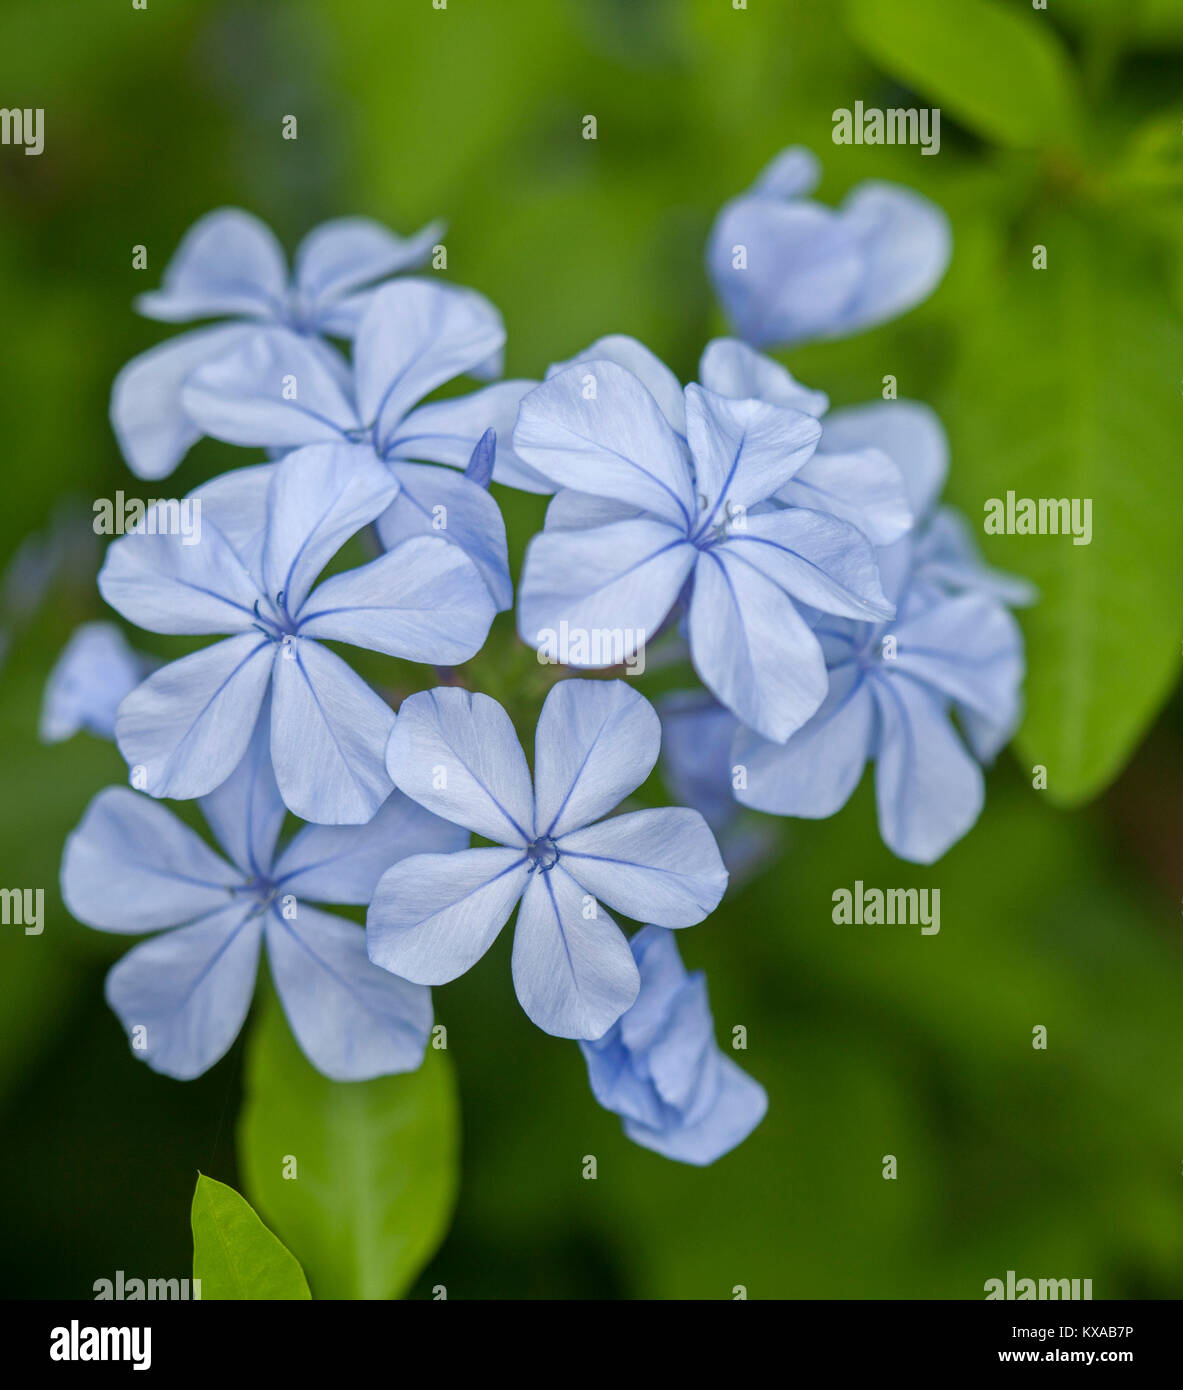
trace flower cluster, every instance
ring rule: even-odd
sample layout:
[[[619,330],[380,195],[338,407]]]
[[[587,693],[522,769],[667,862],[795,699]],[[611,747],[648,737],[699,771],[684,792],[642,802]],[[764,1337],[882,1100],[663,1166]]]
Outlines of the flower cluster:
[[[738,336],[710,342],[688,386],[636,340],[607,336],[535,380],[501,380],[505,325],[482,294],[421,275],[440,228],[404,240],[361,218],[326,223],[300,245],[291,275],[270,231],[242,211],[213,212],[190,230],[142,312],[165,322],[223,319],[150,349],[117,377],[111,419],[128,464],[140,478],[165,477],[203,434],[264,455],[190,493],[202,519],[197,543],[151,515],[109,547],[98,587],[116,613],[148,632],[214,640],[166,664],[131,647],[111,623],[88,624],[72,638],[46,686],[41,734],[55,740],[82,728],[117,741],[132,784],[101,791],[66,844],[63,897],[77,919],[105,932],[155,933],[111,969],[106,993],[141,1058],[172,1077],[196,1077],[229,1049],[249,1010],[261,948],[300,1048],[328,1077],[351,1081],[418,1067],[432,1026],[431,991],[474,967],[516,909],[511,976],[524,1011],[544,1032],[581,1043],[593,1092],[636,1142],[682,1162],[709,1163],[741,1141],[764,1116],[765,1092],[717,1047],[703,977],[685,972],[671,931],[701,922],[773,845],[744,809],[799,816],[833,815],[874,760],[882,836],[901,857],[929,863],[970,828],[982,804],[982,767],[1006,742],[1019,714],[1023,646],[1009,609],[1025,590],[983,568],[955,515],[937,505],[948,463],[942,429],[927,408],[901,400],[837,411],[758,348],[853,332],[904,310],[934,288],[949,256],[942,214],[905,190],[866,185],[836,213],[804,198],[818,178],[812,155],[789,149],[717,218],[707,265]],[[515,607],[505,525],[491,485],[553,495],[526,553],[516,605],[517,634],[547,662],[553,633],[577,634],[534,721],[532,765],[508,710],[481,690],[481,654],[497,614]],[[653,705],[627,681],[573,673],[619,666],[654,644],[700,682]],[[337,645],[397,659],[401,699],[363,677]],[[659,761],[680,808],[629,803]],[[221,854],[159,802],[196,799]],[[322,909],[324,903],[366,908],[366,928]],[[630,941],[611,914],[642,924]],[[463,376],[484,384],[437,396]]]

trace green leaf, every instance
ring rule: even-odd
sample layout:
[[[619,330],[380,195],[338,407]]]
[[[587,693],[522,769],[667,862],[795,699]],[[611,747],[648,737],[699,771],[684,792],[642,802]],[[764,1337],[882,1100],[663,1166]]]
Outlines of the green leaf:
[[[886,8],[880,0],[847,0],[847,25],[854,40],[874,62],[936,103],[975,132],[1001,145],[1026,148],[1071,142],[1078,117],[1078,98],[1074,75],[1057,37],[1042,12],[1015,13],[987,0],[899,0]]]
[[[1092,498],[1092,543],[1078,545],[1064,535],[983,537],[990,561],[1029,576],[1041,589],[1042,601],[1022,615],[1028,655],[1027,714],[1018,742],[1024,760],[1048,767],[1048,797],[1062,804],[1078,804],[1099,792],[1118,774],[1168,693],[1180,665],[1183,619],[1178,597],[1183,581],[1179,520],[1183,513],[1183,470],[1178,466],[1183,367],[1183,320],[1168,304],[1159,257],[1132,225],[1047,209],[1027,239],[1047,247],[1047,269],[1034,270],[1029,245],[1012,244],[1007,269],[995,279],[984,278],[949,415],[954,453],[950,489],[981,529],[987,498]]]
[[[251,1035],[246,1066],[246,1098],[238,1128],[239,1157],[247,1188],[263,1214],[301,1259],[318,1298],[383,1299],[401,1296],[435,1250],[449,1225],[457,1185],[459,1121],[454,1079],[447,1053],[430,1048],[419,1071],[365,1082],[332,1082],[314,1069],[303,1056],[275,999],[270,994]]]
[[[290,1251],[269,1231],[246,1200],[229,1186],[199,1173],[191,1210],[194,1245],[193,1279],[200,1279],[202,1300],[308,1300],[311,1296],[302,1269]]]

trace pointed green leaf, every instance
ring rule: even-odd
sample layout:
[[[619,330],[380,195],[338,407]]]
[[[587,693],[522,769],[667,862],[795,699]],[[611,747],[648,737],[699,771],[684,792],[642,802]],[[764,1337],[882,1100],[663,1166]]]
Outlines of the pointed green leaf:
[[[450,1220],[458,1178],[458,1111],[453,1074],[447,1054],[429,1047],[423,1066],[416,1072],[364,1082],[332,1082],[305,1060],[275,999],[269,996],[251,1034],[246,1067],[246,1100],[239,1120],[238,1147],[247,1187],[260,1210],[301,1259],[318,1298],[383,1299],[401,1296],[442,1240]]]
[[[191,1222],[194,1242],[193,1279],[201,1281],[202,1300],[308,1300],[311,1296],[299,1262],[265,1225],[244,1198],[229,1186],[199,1173],[191,1210]]]
[[[1160,257],[1130,223],[1113,223],[1078,209],[1037,214],[1037,230],[1011,242],[1009,266],[994,281],[984,277],[949,414],[954,452],[950,489],[969,514],[992,563],[1030,577],[1041,588],[1041,602],[1020,616],[1028,644],[1027,715],[1018,740],[1024,762],[1047,766],[1047,797],[1062,804],[1080,803],[1102,790],[1120,771],[1170,690],[1183,653],[1183,547],[1178,532],[1183,509],[1183,469],[1179,465],[1180,422],[1183,417],[1183,320],[1168,301]],[[1010,491],[1019,499],[1091,499],[1092,537],[1086,545],[1064,535],[983,535],[986,502]],[[1028,241],[1046,245],[1047,269],[1035,270]]]
[[[898,0],[887,8],[879,0],[847,0],[847,22],[852,38],[879,67],[911,86],[975,132],[997,143],[1020,148],[1045,147],[1054,142],[1070,143],[1078,120],[1078,95],[1066,54],[1046,16],[1033,10],[1015,12],[989,0]]]

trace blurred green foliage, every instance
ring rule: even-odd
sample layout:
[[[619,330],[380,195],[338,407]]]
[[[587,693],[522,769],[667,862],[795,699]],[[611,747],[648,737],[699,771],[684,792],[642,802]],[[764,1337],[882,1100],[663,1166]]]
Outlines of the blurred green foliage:
[[[786,357],[797,376],[843,405],[879,396],[884,374],[942,411],[954,448],[949,493],[976,525],[988,496],[1093,496],[1094,544],[1075,548],[1062,538],[985,538],[990,560],[1033,578],[1045,596],[1024,618],[1031,668],[1025,729],[992,775],[982,822],[934,868],[902,865],[880,845],[869,786],[833,821],[778,823],[780,860],[679,941],[690,966],[707,968],[720,1039],[747,1028],[744,1064],[770,1091],[769,1117],[742,1149],[700,1172],[630,1145],[589,1094],[578,1049],[533,1030],[511,995],[508,932],[476,970],[435,994],[460,1089],[463,1144],[459,1200],[450,1234],[412,1292],[446,1284],[450,1297],[732,1297],[981,1297],[984,1281],[1006,1273],[1092,1278],[1098,1298],[1183,1293],[1183,961],[1180,954],[1183,710],[1162,711],[1181,659],[1178,430],[1183,282],[1179,85],[1183,67],[1183,6],[1176,0],[1057,0],[1044,12],[1021,0],[821,6],[802,0],[516,0],[511,4],[421,0],[129,2],[9,0],[0,19],[4,104],[45,108],[45,154],[0,148],[0,284],[11,341],[1,379],[8,483],[0,519],[2,558],[64,504],[135,491],[105,422],[108,387],[120,364],[164,335],[130,312],[193,219],[217,205],[240,204],[270,221],[289,246],[323,217],[364,212],[404,232],[446,216],[450,277],[488,292],[507,317],[509,374],[535,376],[607,331],[636,334],[689,380],[706,339],[723,329],[701,266],[711,216],[785,144],[806,143],[824,158],[827,202],[867,177],[908,183],[949,211],[955,262],[934,298],[893,325]],[[73,924],[54,890],[62,841],[96,789],[125,775],[116,750],[85,736],[45,749],[34,739],[40,687],[75,622],[103,614],[81,538],[46,602],[20,622],[0,676],[0,883],[47,888],[45,934],[0,928],[3,1294],[87,1297],[96,1278],[183,1276],[190,1262],[187,1214],[198,1167],[268,1205],[234,1152],[246,1040],[205,1078],[182,1085],[135,1063],[101,995],[102,972],[127,944]],[[941,152],[831,144],[831,111],[854,104],[943,106]],[[834,926],[830,895],[854,882],[941,889],[942,932]],[[177,493],[251,456],[205,441],[167,486]],[[502,493],[516,559],[542,512],[538,501]],[[136,243],[149,246],[148,274],[130,269]],[[1048,792],[1031,790],[1034,763],[1049,767]],[[285,115],[298,116],[298,141],[279,138]],[[583,115],[597,115],[597,141],[580,138]],[[583,1155],[598,1156],[598,1179],[581,1178]],[[1034,245],[1048,246],[1048,270],[1032,270]]]

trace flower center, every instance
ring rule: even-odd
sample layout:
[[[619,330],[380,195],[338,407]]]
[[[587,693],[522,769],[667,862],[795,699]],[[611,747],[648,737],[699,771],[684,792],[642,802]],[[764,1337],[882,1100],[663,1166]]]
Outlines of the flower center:
[[[877,669],[881,664],[893,662],[897,656],[897,640],[885,624],[870,625],[868,634],[862,646],[856,653],[856,659],[860,668],[864,671]]]
[[[286,605],[284,591],[280,590],[273,599],[269,597],[257,599],[254,605],[254,612],[256,620],[252,625],[273,642],[281,642],[286,637],[296,635],[298,625],[292,617]]]
[[[699,550],[708,550],[726,541],[733,533],[746,531],[746,509],[741,505],[732,503],[729,499],[721,499],[706,515],[701,517],[696,530],[690,537]],[[700,511],[706,511],[707,500],[704,495],[700,500]]]
[[[554,840],[549,836],[544,835],[537,839],[528,846],[526,852],[527,858],[530,862],[530,871],[537,869],[546,872],[556,864],[560,856],[558,848]]]
[[[259,874],[244,884],[234,889],[235,893],[255,900],[254,913],[265,912],[276,901],[280,894],[280,890],[277,884],[267,876]]]

